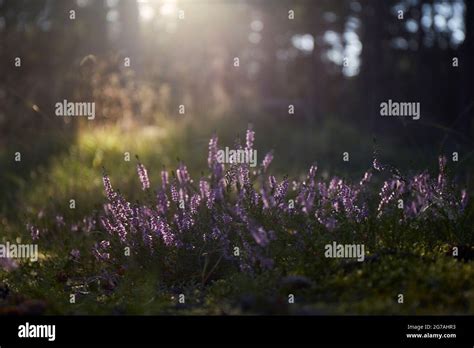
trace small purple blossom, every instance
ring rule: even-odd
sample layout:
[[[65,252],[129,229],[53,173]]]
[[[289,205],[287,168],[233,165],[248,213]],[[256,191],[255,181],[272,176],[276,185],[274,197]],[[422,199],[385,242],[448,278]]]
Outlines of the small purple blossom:
[[[56,215],[55,222],[56,220],[56,226],[61,228],[62,227],[66,226],[65,225],[64,217],[60,215]]]
[[[184,164],[180,164],[179,168],[176,171],[176,175],[178,179],[178,182],[182,185],[184,185],[190,182],[190,177],[187,168]]]
[[[253,148],[255,137],[255,133],[252,129],[248,128],[246,134],[246,149],[250,150]]]
[[[257,244],[262,247],[266,247],[269,243],[270,241],[268,237],[267,232],[261,227],[257,227],[259,228],[252,227],[250,230],[252,236]]]
[[[288,180],[286,179],[285,179],[276,187],[274,197],[276,201],[280,201],[285,198],[286,195],[288,190],[289,184]]]
[[[176,203],[177,202],[179,201],[179,195],[176,186],[173,184],[172,183],[170,187],[171,197],[172,201]]]
[[[110,247],[110,242],[105,240],[104,240],[99,243],[96,243],[93,248],[92,252],[95,257],[98,261],[108,261],[110,258],[110,253],[108,252]]]
[[[377,158],[374,158],[373,163],[373,168],[378,171],[380,171],[384,170],[384,166],[380,164]]]
[[[169,182],[169,178],[168,173],[166,170],[162,170],[161,172],[162,188],[164,190],[166,190],[166,188]]]
[[[70,255],[71,259],[77,261],[79,260],[80,256],[81,255],[79,250],[77,249],[73,249],[72,251],[71,249]]]
[[[270,189],[273,190],[276,188],[277,184],[277,182],[275,176],[271,175],[270,174],[268,178]]]
[[[273,160],[273,154],[274,153],[270,152],[266,154],[262,162],[262,166],[265,173],[266,172],[269,166]]]
[[[142,185],[142,189],[145,190],[149,189],[150,187],[150,183],[148,175],[147,170],[143,164],[139,163],[137,165],[137,171],[139,178],[140,181]]]
[[[365,172],[364,176],[360,182],[360,186],[364,186],[365,184],[369,183],[372,177],[372,173],[370,171],[366,171],[368,172]]]
[[[38,240],[40,236],[40,232],[39,228],[34,226],[30,224],[27,224],[27,229],[29,232],[31,236],[32,240],[36,241],[37,240]]]
[[[464,211],[467,206],[468,202],[468,195],[466,190],[464,188],[461,192],[461,196],[460,207],[461,211]]]
[[[1,257],[0,260],[0,269],[2,269],[8,272],[17,269],[19,266],[17,262],[12,258],[6,257]]]
[[[201,199],[200,195],[196,194],[191,197],[190,210],[192,214],[196,214],[200,204],[201,200]]]
[[[209,197],[210,193],[210,187],[208,182],[202,179],[201,179],[199,184],[200,194],[202,199],[205,199]]]
[[[115,197],[115,193],[112,187],[110,179],[108,175],[104,173],[103,178],[103,183],[105,192],[107,197],[109,201],[113,200]]]
[[[209,168],[213,169],[215,163],[217,163],[217,153],[218,149],[217,147],[218,139],[217,135],[214,134],[211,138],[209,142],[209,149],[208,162]]]

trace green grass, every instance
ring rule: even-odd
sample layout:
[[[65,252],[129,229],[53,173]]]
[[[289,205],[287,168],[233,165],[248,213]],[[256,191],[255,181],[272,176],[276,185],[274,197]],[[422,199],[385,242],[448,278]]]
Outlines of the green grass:
[[[127,269],[116,283],[100,282],[88,275],[98,271],[91,265],[71,265],[64,256],[51,258],[4,275],[13,293],[24,297],[44,301],[49,314],[248,314],[427,314],[472,314],[474,307],[474,266],[472,261],[466,262],[452,257],[440,251],[435,251],[422,254],[381,254],[378,258],[362,263],[350,263],[313,256],[311,267],[300,266],[285,272],[280,270],[254,275],[250,275],[237,272],[212,281],[206,287],[195,281],[186,281],[167,284],[160,280],[158,268],[131,263],[126,265]],[[303,288],[282,285],[282,277],[288,274],[300,274],[311,280],[311,286]],[[78,295],[75,304],[68,303],[72,288],[82,290],[84,295]],[[295,304],[287,304],[288,293],[295,295]],[[186,296],[186,304],[178,304],[179,293]],[[398,294],[403,294],[405,303],[398,303]],[[0,307],[14,304],[7,301],[0,302]]]

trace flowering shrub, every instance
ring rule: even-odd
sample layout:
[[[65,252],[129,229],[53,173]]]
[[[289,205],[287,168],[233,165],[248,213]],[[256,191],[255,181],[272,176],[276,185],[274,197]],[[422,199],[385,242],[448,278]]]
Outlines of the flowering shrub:
[[[329,239],[342,236],[341,231],[358,230],[365,224],[384,221],[387,229],[394,225],[410,227],[429,219],[434,222],[445,219],[453,221],[460,217],[467,204],[467,194],[464,189],[459,195],[448,177],[445,157],[439,157],[439,177],[433,178],[425,172],[406,179],[397,170],[381,164],[376,157],[372,166],[358,183],[350,183],[336,176],[326,181],[317,179],[317,167],[312,165],[304,181],[291,181],[286,177],[280,181],[267,172],[274,155],[269,152],[259,167],[255,169],[244,163],[225,165],[217,161],[218,139],[215,135],[209,141],[208,165],[209,174],[196,180],[191,179],[185,164],[180,163],[175,172],[161,171],[161,185],[153,186],[148,176],[148,171],[142,163],[137,163],[137,173],[146,197],[143,202],[130,202],[118,191],[114,189],[108,174],[104,173],[103,180],[107,200],[100,218],[100,227],[108,236],[94,246],[93,254],[99,260],[113,263],[123,258],[123,250],[128,247],[132,254],[142,253],[158,255],[165,268],[172,272],[189,255],[206,256],[206,264],[211,259],[215,261],[215,268],[222,261],[238,266],[241,271],[251,272],[285,266],[290,248],[299,255],[313,247],[311,236],[317,234]],[[253,149],[255,135],[253,131],[247,129],[245,149]],[[375,176],[382,183],[379,190],[374,180]],[[360,239],[368,238],[367,234],[351,236]]]

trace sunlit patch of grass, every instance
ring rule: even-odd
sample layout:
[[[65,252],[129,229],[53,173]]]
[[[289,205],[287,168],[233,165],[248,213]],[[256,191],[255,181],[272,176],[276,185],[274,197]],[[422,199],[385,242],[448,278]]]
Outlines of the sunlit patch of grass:
[[[125,132],[113,126],[83,130],[78,134],[77,143],[72,145],[67,152],[52,158],[48,166],[41,166],[31,174],[28,184],[20,193],[22,204],[28,213],[37,214],[42,210],[54,210],[78,217],[87,214],[103,201],[102,173],[104,169],[114,176],[114,186],[133,197],[137,182],[136,173],[136,160],[135,156],[139,156],[141,161],[154,168],[159,168],[170,165],[170,158],[176,138],[172,133],[177,130],[166,131],[162,128],[148,127],[135,129],[131,132]],[[157,185],[160,171],[150,171],[151,177]],[[76,209],[69,209],[69,200],[73,198],[76,202]]]

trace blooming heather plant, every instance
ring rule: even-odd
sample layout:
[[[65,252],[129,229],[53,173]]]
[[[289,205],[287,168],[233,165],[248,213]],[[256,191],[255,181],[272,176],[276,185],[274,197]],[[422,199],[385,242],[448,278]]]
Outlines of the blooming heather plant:
[[[217,161],[218,139],[215,134],[209,141],[208,165],[209,173],[195,182],[191,178],[185,165],[181,162],[171,177],[166,170],[161,171],[161,184],[157,185],[153,202],[131,203],[112,187],[109,177],[104,173],[103,180],[107,201],[99,222],[109,237],[95,244],[93,253],[98,260],[107,260],[119,256],[123,247],[166,255],[213,255],[218,264],[221,259],[237,264],[241,270],[250,271],[272,268],[281,261],[279,252],[289,245],[305,247],[303,240],[309,234],[325,232],[329,235],[349,226],[357,226],[375,218],[408,225],[417,221],[459,218],[468,203],[465,189],[457,198],[454,186],[447,177],[446,158],[440,157],[438,178],[431,178],[428,173],[422,173],[409,178],[402,178],[398,171],[381,164],[377,158],[359,182],[352,184],[341,178],[334,177],[326,181],[317,179],[317,167],[312,165],[305,180],[293,180],[291,186],[288,178],[279,181],[276,177],[267,173],[273,157],[273,152],[267,154],[259,168],[252,171],[246,163],[234,164],[227,167]],[[139,162],[137,170],[143,191],[152,187],[145,166]],[[375,204],[371,195],[376,177],[381,178],[388,175],[381,185]],[[249,128],[246,135],[245,147],[252,150],[256,134]],[[163,262],[179,263],[178,259],[163,257]]]

